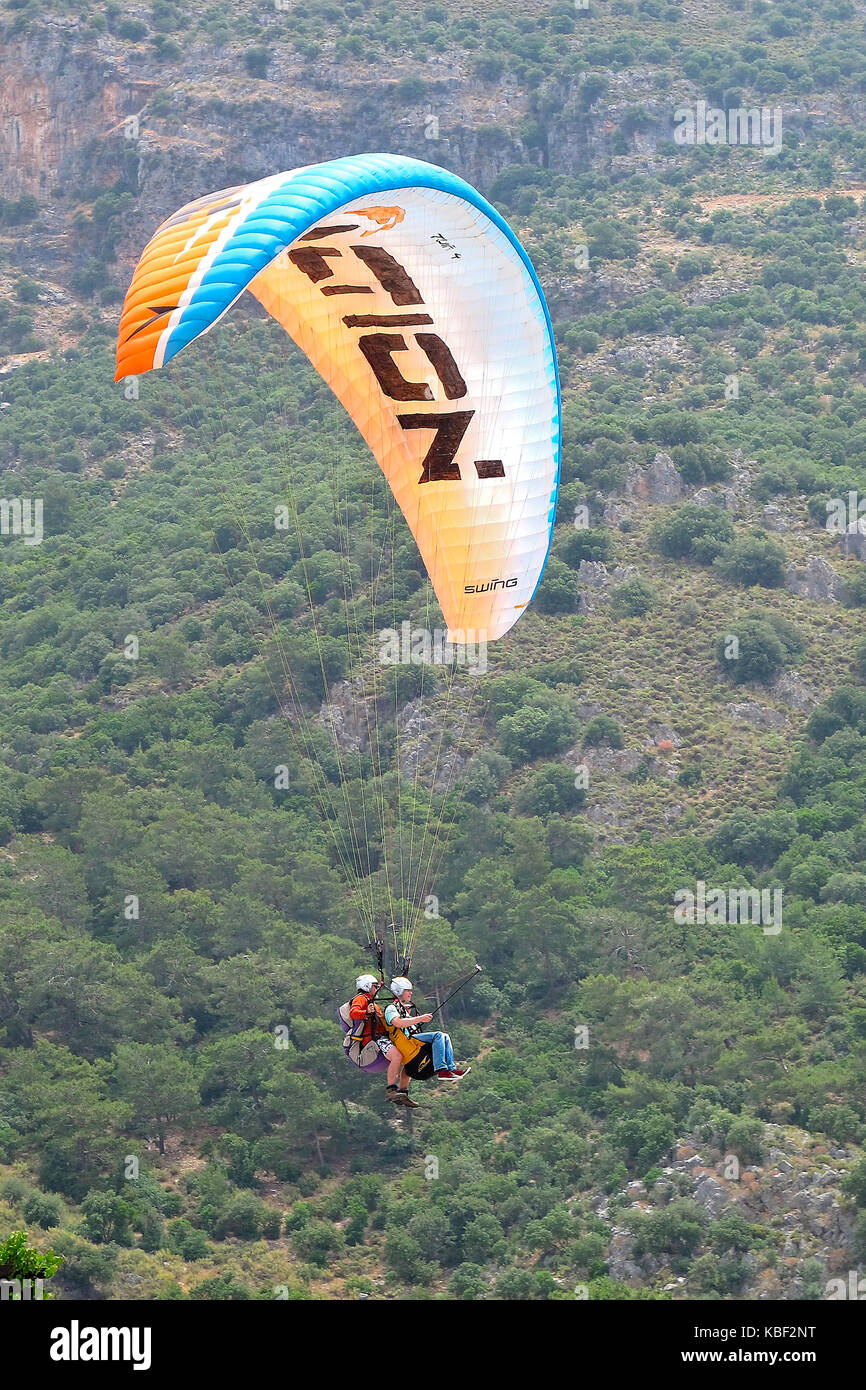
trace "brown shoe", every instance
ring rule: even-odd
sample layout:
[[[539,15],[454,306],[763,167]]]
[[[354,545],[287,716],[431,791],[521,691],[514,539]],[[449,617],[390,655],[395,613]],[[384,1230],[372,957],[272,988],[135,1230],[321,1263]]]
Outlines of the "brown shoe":
[[[418,1108],[417,1103],[409,1097],[408,1091],[399,1090],[394,1097],[395,1102],[406,1107]]]

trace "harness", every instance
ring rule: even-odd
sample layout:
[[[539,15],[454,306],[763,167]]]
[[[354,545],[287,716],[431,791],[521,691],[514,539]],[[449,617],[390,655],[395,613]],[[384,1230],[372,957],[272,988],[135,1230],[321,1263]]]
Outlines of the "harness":
[[[416,1017],[419,1012],[413,1001],[408,1007],[400,999],[394,998],[393,1003],[402,1018],[409,1018]],[[410,1029],[405,1029],[399,1030],[405,1033],[414,1034],[418,1029],[419,1025],[416,1025]]]
[[[418,1028],[406,1030],[395,1025],[388,1025],[386,1022],[385,1027],[389,1038],[400,1054],[404,1064],[411,1062],[422,1050],[426,1044],[418,1042],[412,1035]],[[397,1011],[402,1018],[410,1018],[415,1016],[418,1012],[414,1005],[406,1006],[395,998],[392,1002]]]
[[[420,1026],[409,1029],[386,1025],[389,1037],[401,1055],[406,1075],[418,1080],[427,1080],[433,1071],[432,1042],[422,1042],[413,1036]],[[416,1017],[419,1011],[414,1004],[407,1006],[395,998],[392,1002],[400,1016],[405,1019]]]
[[[352,1020],[352,1037],[358,1041],[361,1048],[385,1034],[385,1028],[381,1010],[376,1004],[376,1011],[373,1015],[367,1014],[360,1020]],[[351,1002],[350,1008],[360,998],[367,998],[362,994],[358,994]]]
[[[350,1010],[357,1000],[364,998],[366,1004],[370,1002],[362,993],[340,1007],[339,1014],[344,1030],[343,1047],[350,1061],[361,1069],[376,1068],[386,1065],[376,1041],[388,1033],[378,1005],[374,1015],[366,1015],[360,1019],[352,1019]]]

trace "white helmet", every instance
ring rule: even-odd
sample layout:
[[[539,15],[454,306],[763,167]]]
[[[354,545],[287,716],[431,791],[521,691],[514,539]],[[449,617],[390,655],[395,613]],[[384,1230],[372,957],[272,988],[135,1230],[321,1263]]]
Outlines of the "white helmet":
[[[413,990],[412,981],[404,977],[395,977],[391,982],[390,987],[391,993],[397,997],[401,996],[406,990]]]
[[[358,977],[356,981],[356,989],[362,992],[367,992],[375,988],[379,982],[373,974],[365,974]]]

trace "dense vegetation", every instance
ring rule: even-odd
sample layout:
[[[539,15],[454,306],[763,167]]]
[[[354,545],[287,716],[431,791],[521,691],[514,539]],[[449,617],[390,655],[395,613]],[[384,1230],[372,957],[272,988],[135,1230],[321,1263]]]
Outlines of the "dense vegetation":
[[[107,34],[169,64],[191,39],[236,46],[245,81],[264,81],[287,20],[302,59],[376,64],[385,46],[418,60],[457,49],[482,83],[509,76],[534,95],[527,162],[503,168],[488,191],[527,242],[553,303],[566,403],[563,485],[552,556],[536,603],[476,682],[469,719],[453,726],[460,790],[401,770],[400,737],[411,706],[454,712],[463,687],[451,671],[399,668],[378,687],[368,625],[437,619],[413,544],[360,440],[313,371],[252,308],[241,307],[181,363],[128,391],[111,385],[118,247],[131,233],[136,188],[123,183],[90,199],[77,224],[83,250],[61,348],[38,275],[20,272],[22,227],[39,236],[39,206],[23,197],[0,205],[9,286],[0,302],[0,353],[31,358],[3,377],[0,452],[4,494],[44,498],[45,541],[0,540],[0,1237],[18,1230],[63,1258],[54,1286],[84,1296],[223,1299],[388,1296],[519,1299],[667,1296],[674,1276],[690,1297],[737,1297],[782,1256],[779,1230],[734,1211],[711,1221],[681,1173],[642,1211],[625,1184],[655,1181],[685,1135],[755,1166],[769,1147],[765,1125],[808,1131],[808,1143],[850,1165],[846,1200],[866,1205],[866,881],[866,702],[862,564],[824,530],[827,499],[866,494],[866,324],[860,195],[850,187],[864,133],[841,123],[793,131],[771,163],[750,151],[660,148],[655,165],[617,165],[650,118],[635,105],[608,160],[577,176],[548,167],[546,131],[564,91],[587,113],[619,73],[649,64],[658,93],[683,74],[725,106],[801,92],[861,94],[864,21],[851,4],[731,4],[711,41],[664,0],[612,0],[593,29],[573,5],[488,9],[428,4],[419,17],[395,6],[313,0],[302,7],[191,7],[159,0],[140,18],[113,4],[55,5],[91,38]],[[430,996],[478,959],[484,975],[449,1011],[449,1027],[473,1074],[410,1120],[386,1112],[379,1085],[345,1065],[333,1013],[368,960],[353,872],[383,905],[400,823],[434,828],[439,916],[425,923],[412,975]],[[676,895],[702,881],[722,889],[783,890],[784,928],[675,917]],[[331,696],[346,679],[376,701],[378,747],[353,753],[348,776],[320,715],[324,678]],[[678,503],[609,509],[662,453],[683,485]],[[846,584],[833,609],[788,587],[789,572],[815,554],[831,560]],[[629,1284],[609,1274],[611,1227],[624,1225],[659,1277]],[[623,570],[608,608],[579,610],[582,564]],[[779,674],[811,697],[764,726],[736,720],[744,701],[776,714]],[[432,84],[411,69],[396,87],[400,103],[422,103]],[[384,823],[351,855],[370,799],[385,807]],[[24,34],[41,5],[7,5],[9,33]],[[825,1267],[805,1270],[805,1297],[821,1297]],[[767,504],[788,517],[788,531],[767,532]],[[846,1259],[866,1253],[864,1214]],[[574,273],[576,250],[586,246],[592,274]]]

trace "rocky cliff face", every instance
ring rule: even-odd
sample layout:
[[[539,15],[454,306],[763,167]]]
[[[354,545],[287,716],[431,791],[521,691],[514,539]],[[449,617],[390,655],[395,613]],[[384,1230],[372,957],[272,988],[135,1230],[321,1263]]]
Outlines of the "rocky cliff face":
[[[137,192],[138,237],[124,238],[121,263],[136,258],[142,238],[183,202],[220,187],[343,155],[383,149],[450,166],[484,189],[502,168],[531,156],[517,129],[528,114],[527,96],[509,81],[480,86],[458,62],[437,55],[425,67],[426,96],[409,102],[396,88],[406,69],[396,64],[352,71],[327,60],[306,64],[286,45],[276,45],[266,81],[249,78],[238,53],[195,45],[176,62],[160,63],[149,48],[83,33],[75,22],[46,20],[5,45],[0,60],[0,196],[12,199],[28,192],[49,205],[62,198],[68,210],[121,180]]]
[[[141,107],[154,83],[136,79],[117,58],[76,40],[75,27],[46,21],[37,33],[4,44],[0,69],[0,195],[11,199],[29,192],[44,201],[63,189],[83,189],[90,183],[107,186],[129,170],[128,142],[123,142],[125,117]]]
[[[380,62],[346,62],[326,43],[315,61],[305,60],[274,24],[266,79],[248,75],[241,42],[222,45],[195,40],[168,61],[150,43],[125,41],[70,17],[32,19],[0,47],[0,197],[37,196],[45,212],[36,236],[64,230],[75,209],[119,182],[136,193],[136,205],[116,246],[120,271],[132,266],[149,232],[182,203],[210,191],[301,165],[374,149],[409,154],[453,169],[485,192],[508,164],[535,161],[568,175],[599,166],[624,175],[671,164],[658,145],[672,137],[675,107],[706,95],[698,85],[669,73],[670,91],[650,66],[605,72],[606,94],[592,107],[581,102],[581,74],[549,79],[533,94],[509,76],[483,82],[475,75],[471,51],[431,52],[424,63],[383,52]],[[866,98],[847,101],[829,93],[812,98],[808,107],[782,103],[787,128],[863,123]],[[53,263],[66,252],[73,265],[88,253],[71,238],[50,248]],[[407,76],[423,78],[423,96],[408,91],[399,82]],[[638,129],[626,118],[642,112]]]
[[[761,1231],[761,1244],[740,1257],[738,1298],[781,1300],[846,1298],[850,1271],[857,1271],[854,1206],[841,1193],[841,1184],[856,1153],[837,1146],[831,1150],[808,1134],[791,1126],[767,1125],[764,1155],[759,1163],[743,1165],[694,1134],[675,1146],[657,1178],[647,1184],[635,1180],[612,1198],[598,1196],[592,1203],[597,1215],[611,1227],[607,1252],[610,1276],[636,1287],[652,1284],[678,1297],[705,1297],[719,1291],[718,1277],[738,1259],[734,1248],[726,1248],[725,1237],[717,1241],[717,1268],[694,1267],[688,1279],[671,1268],[662,1256],[649,1254],[641,1240],[641,1221],[679,1197],[693,1201],[703,1212],[711,1230],[719,1219],[735,1214]]]

